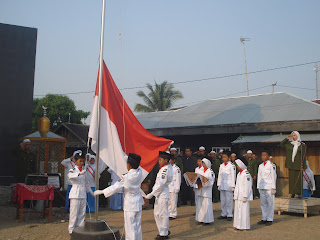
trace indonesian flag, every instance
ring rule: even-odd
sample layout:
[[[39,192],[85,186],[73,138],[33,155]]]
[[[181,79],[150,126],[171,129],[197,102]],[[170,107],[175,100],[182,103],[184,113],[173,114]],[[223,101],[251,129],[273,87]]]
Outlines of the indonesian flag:
[[[141,161],[140,166],[142,171],[145,178],[158,161],[158,152],[163,151],[169,147],[172,141],[161,137],[156,136],[147,131],[140,123],[127,104],[116,85],[105,63],[103,61],[103,73],[102,84],[101,107],[100,134],[100,158],[119,176],[127,172],[127,155],[130,153],[134,153],[141,156]],[[89,132],[89,137],[92,138],[92,143],[91,148],[96,154],[97,142],[98,97],[99,77],[98,75],[94,100],[92,115]]]

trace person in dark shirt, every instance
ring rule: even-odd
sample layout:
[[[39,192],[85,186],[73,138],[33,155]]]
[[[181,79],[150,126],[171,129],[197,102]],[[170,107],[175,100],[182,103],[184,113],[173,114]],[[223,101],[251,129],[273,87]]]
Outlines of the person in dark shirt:
[[[29,139],[25,139],[20,145],[19,147],[14,150],[14,154],[16,158],[16,170],[15,177],[18,183],[24,183],[26,175],[31,174],[36,174],[37,172],[37,161],[36,156],[35,154],[31,152],[31,142]]]
[[[211,151],[209,154],[209,160],[210,160],[212,164],[211,168],[215,174],[215,179],[214,184],[212,190],[213,202],[217,203],[218,202],[220,201],[220,191],[218,190],[217,183],[219,172],[220,165],[221,163],[221,159],[218,158],[215,151]]]
[[[183,169],[183,173],[190,172],[194,172],[194,171],[197,166],[197,162],[196,158],[192,156],[192,153],[191,148],[187,147],[185,150],[185,155],[186,156],[182,157]],[[190,201],[190,203],[193,207],[195,204],[194,192],[193,189],[187,186],[184,177],[181,185],[182,195],[182,203],[183,205],[187,205],[187,201]]]

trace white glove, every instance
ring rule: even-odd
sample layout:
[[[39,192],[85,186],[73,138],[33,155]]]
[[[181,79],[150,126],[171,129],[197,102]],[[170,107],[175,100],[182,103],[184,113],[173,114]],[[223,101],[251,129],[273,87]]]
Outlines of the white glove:
[[[148,199],[150,199],[154,196],[152,194],[148,194],[145,198]]]
[[[233,187],[232,190],[233,191],[236,189]]]
[[[276,189],[272,189],[271,192],[272,195],[275,195],[276,193]]]
[[[80,175],[84,175],[86,172],[85,168],[84,170],[83,170],[78,174]]]
[[[243,197],[242,201],[245,202],[247,202],[247,198],[245,197]]]
[[[179,192],[179,190],[175,190],[175,194],[178,194]]]
[[[97,190],[93,193],[95,197],[96,196],[103,194],[103,190]]]

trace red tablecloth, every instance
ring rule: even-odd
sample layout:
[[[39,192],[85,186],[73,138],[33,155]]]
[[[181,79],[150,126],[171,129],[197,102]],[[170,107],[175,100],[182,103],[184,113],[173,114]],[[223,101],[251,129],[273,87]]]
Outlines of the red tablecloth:
[[[16,186],[14,197],[14,201],[16,202],[17,200],[22,204],[24,200],[53,200],[54,198],[54,186],[50,185],[45,185],[41,186],[35,185],[28,185],[21,183],[17,183]]]

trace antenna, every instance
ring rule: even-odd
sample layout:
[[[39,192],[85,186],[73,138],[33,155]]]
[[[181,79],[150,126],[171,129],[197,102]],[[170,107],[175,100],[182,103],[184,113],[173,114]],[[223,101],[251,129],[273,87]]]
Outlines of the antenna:
[[[246,41],[250,41],[250,38],[246,38],[240,37],[240,41],[243,45],[244,51],[245,62],[246,78],[247,92],[247,96],[249,96],[249,90],[248,81],[247,66],[246,57],[245,46],[244,42]]]
[[[313,71],[315,71],[316,75],[315,81],[316,83],[316,94],[315,95],[316,99],[319,99],[318,94],[319,90],[318,89],[318,75],[319,67],[320,66],[316,65],[313,67]]]

